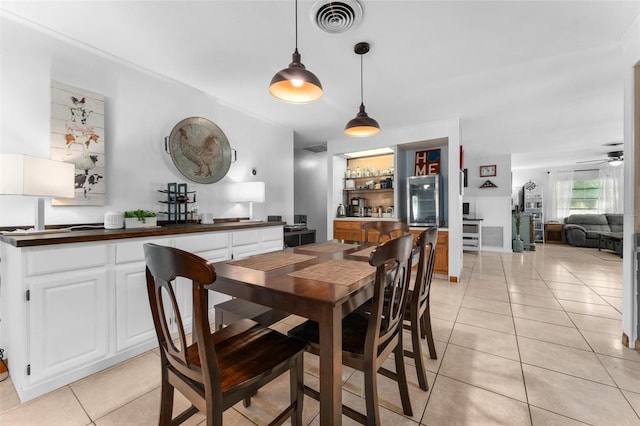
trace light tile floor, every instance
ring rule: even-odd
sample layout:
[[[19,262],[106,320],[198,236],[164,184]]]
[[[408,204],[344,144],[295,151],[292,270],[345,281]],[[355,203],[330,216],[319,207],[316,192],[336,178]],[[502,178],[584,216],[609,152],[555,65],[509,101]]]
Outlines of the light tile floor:
[[[379,388],[382,423],[396,425],[615,425],[640,424],[640,354],[621,345],[622,260],[614,254],[560,245],[538,245],[536,251],[521,254],[465,253],[461,283],[451,284],[436,276],[432,289],[432,321],[438,360],[427,359],[430,390],[425,392],[419,389],[412,360],[407,360],[414,417],[403,416],[396,384],[379,375]],[[158,351],[154,350],[21,405],[10,380],[0,383],[0,425],[157,425],[160,374]],[[288,378],[284,375],[258,393],[249,409],[238,404],[224,414],[225,425],[265,425],[287,400]],[[345,368],[343,372],[343,401],[363,411],[362,373]],[[304,424],[319,425],[318,403],[307,396],[304,408]],[[307,354],[305,383],[318,387],[318,359]],[[284,332],[304,319],[289,317],[273,327]],[[187,406],[187,401],[178,395],[175,402],[177,411]],[[189,424],[202,424],[203,415],[190,419]],[[346,426],[354,423],[343,417]],[[429,354],[425,340],[424,353]]]

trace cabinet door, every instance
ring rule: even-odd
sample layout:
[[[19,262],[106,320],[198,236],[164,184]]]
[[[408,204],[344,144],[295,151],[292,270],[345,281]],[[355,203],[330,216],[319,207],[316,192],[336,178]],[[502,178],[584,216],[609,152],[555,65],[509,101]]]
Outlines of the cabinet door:
[[[27,304],[29,323],[30,382],[35,383],[53,377],[67,371],[81,368],[105,357],[108,350],[108,298],[107,273],[104,267],[100,269],[66,273],[62,275],[45,275],[28,280],[28,287],[30,291],[30,300]]]
[[[434,267],[434,272],[445,274],[448,274],[448,232],[443,231],[439,231],[436,246],[435,258]]]
[[[116,351],[121,351],[136,345],[147,343],[156,339],[153,321],[147,293],[145,267],[145,263],[136,263],[116,268]]]

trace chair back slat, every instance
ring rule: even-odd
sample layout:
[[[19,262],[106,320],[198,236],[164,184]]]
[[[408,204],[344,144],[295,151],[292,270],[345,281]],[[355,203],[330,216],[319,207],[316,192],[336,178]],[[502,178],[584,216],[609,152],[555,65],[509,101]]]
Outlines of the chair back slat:
[[[401,332],[409,287],[413,239],[412,234],[406,234],[383,243],[370,254],[369,263],[376,268],[376,275],[374,293],[369,326],[367,332],[366,345],[373,345],[379,348],[378,352],[383,351]]]
[[[364,240],[366,242],[375,242],[377,243],[394,238],[409,232],[409,227],[406,223],[398,221],[366,221],[361,226],[361,230],[365,231]],[[375,231],[379,233],[376,239],[373,239],[373,234],[370,238],[370,232]]]
[[[203,378],[209,375],[219,376],[214,346],[206,336],[210,334],[209,325],[200,321],[201,314],[194,312],[193,332],[192,337],[199,346],[203,346],[196,358],[187,352],[188,345],[183,320],[175,294],[174,287],[180,285],[191,288],[193,296],[194,309],[198,310],[207,309],[208,301],[205,286],[214,282],[216,275],[214,267],[204,259],[191,253],[174,248],[148,243],[144,245],[146,267],[147,289],[155,328],[161,352],[161,357],[177,371],[193,380],[203,383],[208,382]],[[174,341],[169,320],[171,316],[175,317],[178,337],[178,346]],[[177,280],[182,277],[187,280]]]

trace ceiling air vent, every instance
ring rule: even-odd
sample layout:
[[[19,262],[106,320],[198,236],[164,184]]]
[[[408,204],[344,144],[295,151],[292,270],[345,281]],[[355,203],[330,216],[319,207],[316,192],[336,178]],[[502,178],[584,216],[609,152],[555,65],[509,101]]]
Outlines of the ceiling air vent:
[[[306,150],[315,153],[326,152],[327,150],[327,148],[325,144],[319,144],[317,145],[310,146],[303,148]]]
[[[310,18],[315,25],[323,31],[332,34],[338,34],[346,31],[361,21],[362,17],[362,8],[360,4],[357,0],[348,0],[336,1],[318,0],[312,7],[310,13]]]

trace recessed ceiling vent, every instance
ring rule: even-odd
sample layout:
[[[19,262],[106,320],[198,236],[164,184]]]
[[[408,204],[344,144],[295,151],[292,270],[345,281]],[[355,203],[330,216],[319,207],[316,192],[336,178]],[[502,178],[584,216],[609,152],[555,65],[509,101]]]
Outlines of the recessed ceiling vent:
[[[326,144],[320,144],[316,145],[310,146],[303,148],[306,150],[315,153],[326,152],[327,150]]]
[[[345,32],[361,21],[362,17],[362,8],[360,4],[357,0],[348,0],[334,1],[320,0],[315,2],[310,11],[310,17],[312,22],[323,31],[332,34],[337,34]]]

